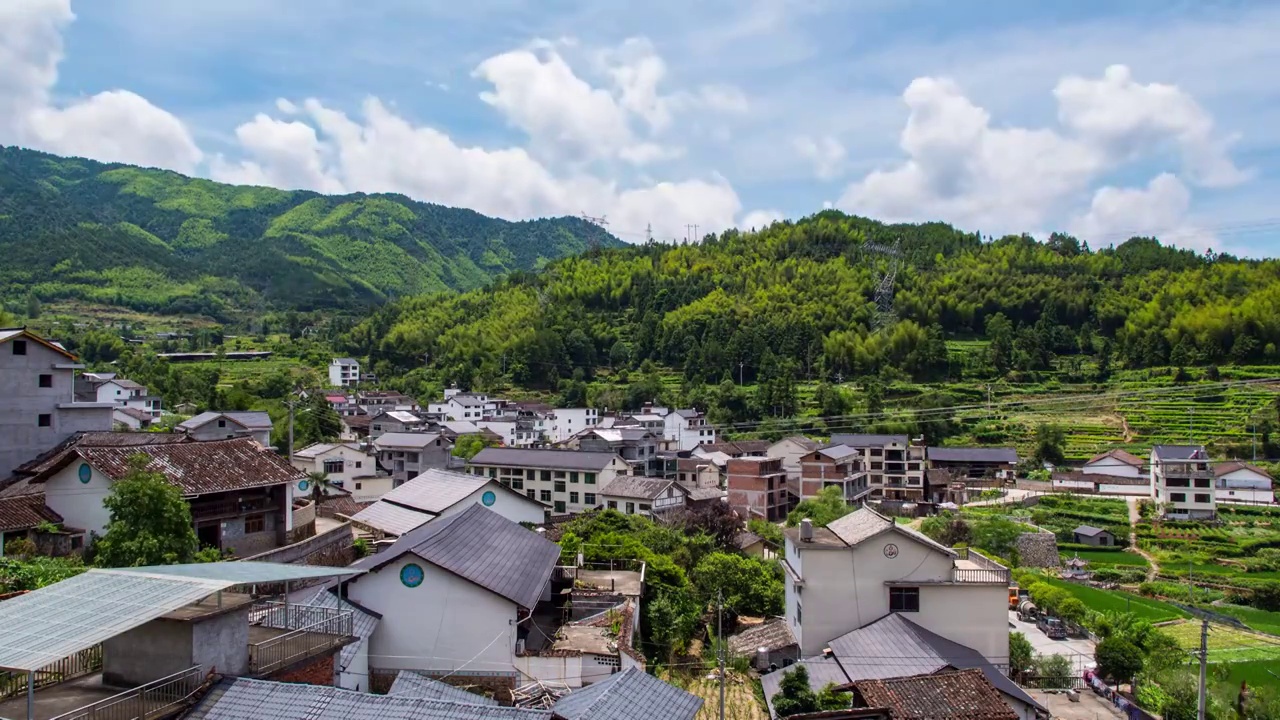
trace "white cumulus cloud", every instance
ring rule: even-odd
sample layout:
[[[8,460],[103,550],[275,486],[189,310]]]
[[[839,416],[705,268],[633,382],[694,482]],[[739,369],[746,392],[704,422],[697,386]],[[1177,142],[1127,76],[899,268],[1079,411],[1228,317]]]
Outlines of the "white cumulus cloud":
[[[816,177],[822,180],[829,180],[839,176],[842,171],[847,151],[843,144],[831,136],[814,137],[804,135],[794,138],[792,144],[798,154],[803,158],[812,163]]]
[[[1191,195],[1186,185],[1172,174],[1163,173],[1153,178],[1144,188],[1122,188],[1106,185],[1095,192],[1088,212],[1072,221],[1070,231],[1078,237],[1088,241],[1096,247],[1118,244],[1134,236],[1155,236],[1164,241],[1199,250],[1206,250],[1215,246],[1216,240],[1212,232],[1191,222],[1188,217]]]

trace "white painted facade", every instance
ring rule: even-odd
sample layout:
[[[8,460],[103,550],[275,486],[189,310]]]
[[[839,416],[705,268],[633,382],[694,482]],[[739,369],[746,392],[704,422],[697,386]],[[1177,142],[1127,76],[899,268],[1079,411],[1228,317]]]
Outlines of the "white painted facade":
[[[49,477],[44,484],[45,500],[47,506],[62,517],[66,526],[102,535],[111,517],[103,502],[110,492],[112,479],[78,458]],[[88,482],[81,481],[81,465],[87,467]]]
[[[347,584],[348,597],[354,602],[380,614],[382,618],[369,641],[370,666],[379,670],[408,669],[434,673],[445,673],[453,671],[515,674],[514,664],[518,617],[515,603],[421,559],[410,552],[390,563]],[[418,587],[408,588],[400,581],[401,569],[411,562],[424,570],[424,579]]]
[[[438,517],[443,518],[463,512],[473,505],[479,504],[509,520],[516,523],[530,523],[540,525],[545,522],[545,507],[537,502],[506,489],[500,483],[491,480],[460,501],[443,510]],[[492,492],[493,503],[485,503],[485,495]]]
[[[584,430],[596,427],[599,423],[599,412],[594,408],[555,408],[549,420],[548,440],[553,443],[563,443]]]
[[[356,360],[349,358],[334,358],[328,368],[329,385],[333,387],[353,387],[359,384],[360,374],[360,365]]]
[[[787,536],[785,551],[785,616],[804,656],[818,655],[835,638],[862,627],[889,614],[890,586],[919,588],[919,612],[902,613],[917,624],[941,636],[978,651],[995,665],[1008,665],[1007,583],[952,582],[953,557],[899,532],[886,532],[849,547],[828,543],[800,543]],[[898,551],[892,558],[886,556],[885,548],[892,543]]]
[[[485,475],[551,508],[554,514],[578,513],[595,508],[601,504],[600,492],[617,477],[629,474],[630,466],[622,459],[616,456],[596,472],[548,466],[523,466],[519,467],[487,465],[473,462],[468,464],[467,472],[478,475]]]
[[[1217,477],[1215,481],[1215,493],[1217,502],[1275,503],[1275,498],[1272,479],[1268,476],[1246,467],[1242,467],[1233,471]]]
[[[707,421],[705,414],[699,413],[686,417],[676,410],[666,414],[663,420],[662,435],[668,449],[690,451],[702,444],[715,443],[717,437],[716,428]]]
[[[1098,474],[1125,477],[1139,478],[1144,476],[1142,468],[1123,461],[1114,457],[1106,456],[1092,462],[1086,463],[1081,467],[1082,474]]]
[[[1131,496],[1136,497],[1150,497],[1150,485],[1144,485],[1098,483],[1098,493],[1105,495]]]
[[[814,450],[800,443],[794,438],[787,437],[780,440],[771,445],[766,453],[768,457],[781,459],[783,468],[787,473],[789,479],[800,477],[802,470],[801,458]]]
[[[1213,471],[1207,455],[1202,447],[1198,449],[1198,456],[1194,458],[1183,458],[1176,455],[1168,458],[1160,458],[1159,447],[1152,449],[1150,465],[1150,485],[1152,496],[1169,517],[1181,519],[1201,519],[1216,517],[1216,504]]]
[[[356,478],[375,475],[377,471],[376,459],[374,455],[367,453],[354,444],[322,444],[295,451],[291,464],[304,472],[321,472],[326,474],[330,480],[341,484],[345,489],[349,489],[350,482]]]
[[[489,430],[502,437],[502,444],[511,447],[531,447],[537,445],[543,441],[542,433],[538,430],[532,421],[500,420],[481,420],[474,423],[480,428]]]

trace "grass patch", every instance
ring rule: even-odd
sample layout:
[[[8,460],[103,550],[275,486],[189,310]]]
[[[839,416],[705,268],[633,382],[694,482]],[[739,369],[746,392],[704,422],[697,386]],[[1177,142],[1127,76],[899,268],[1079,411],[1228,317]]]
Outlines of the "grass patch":
[[[1120,566],[1149,567],[1149,563],[1145,558],[1134,553],[1123,552],[1093,551],[1072,551],[1060,553],[1064,561],[1077,555],[1082,559],[1087,560],[1091,567]]]
[[[1211,607],[1212,611],[1231,616],[1241,621],[1256,630],[1274,635],[1280,635],[1280,612],[1266,611],[1250,607],[1224,604]]]
[[[1099,589],[1051,578],[1046,578],[1042,581],[1065,590],[1082,601],[1090,609],[1101,612],[1132,612],[1135,616],[1154,622],[1159,622],[1189,617],[1189,613],[1167,603],[1121,591],[1112,591]]]
[[[1220,625],[1214,625],[1210,630],[1208,638],[1209,660],[1213,663],[1228,663],[1267,660],[1280,660],[1280,644],[1273,639],[1252,632],[1240,630]],[[1201,627],[1200,623],[1191,621],[1164,626],[1161,629],[1173,636],[1182,648],[1189,652],[1199,648]]]
[[[725,720],[768,720],[768,713],[761,703],[762,694],[758,692],[759,681],[734,673],[727,675],[725,690]],[[664,672],[666,680],[703,699],[703,705],[694,720],[717,720],[719,716],[719,681],[705,679],[705,676],[692,677],[684,673],[674,676]]]
[[[1242,662],[1229,664],[1228,678],[1219,686],[1232,693],[1238,690],[1242,681],[1247,683],[1251,687],[1261,687],[1274,686],[1280,682],[1280,660]]]

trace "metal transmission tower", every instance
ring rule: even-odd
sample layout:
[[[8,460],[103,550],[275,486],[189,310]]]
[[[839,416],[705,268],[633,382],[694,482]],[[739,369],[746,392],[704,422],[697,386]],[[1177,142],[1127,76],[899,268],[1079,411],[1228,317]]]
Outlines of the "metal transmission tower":
[[[862,247],[864,252],[886,255],[889,259],[887,269],[878,282],[874,295],[874,300],[877,306],[877,311],[873,321],[873,327],[878,329],[891,325],[896,319],[893,306],[896,277],[902,264],[901,240],[897,240],[892,246],[881,245],[876,243],[864,243]]]
[[[608,227],[607,215],[598,217],[590,216],[583,212],[580,217],[587,222],[603,229]],[[599,245],[598,239],[593,235],[588,238],[588,251],[593,252],[598,249]]]

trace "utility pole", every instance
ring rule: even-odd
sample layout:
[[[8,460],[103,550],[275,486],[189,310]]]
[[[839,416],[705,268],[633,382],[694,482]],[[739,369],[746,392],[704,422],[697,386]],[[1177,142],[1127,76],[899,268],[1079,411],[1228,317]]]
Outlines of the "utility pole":
[[[743,386],[743,374],[744,362],[740,361],[739,366],[740,373],[739,374],[739,386]]]
[[[717,595],[717,638],[719,646],[719,720],[724,720],[725,692],[725,642],[722,630],[722,590],[718,588]],[[1202,701],[1201,716],[1200,720],[1204,720],[1203,715],[1203,699]],[[1204,673],[1202,664],[1202,680],[1201,684],[1203,692],[1203,679]]]
[[[288,418],[288,459],[291,465],[293,461],[294,445],[294,411],[296,404],[296,400],[290,400],[285,403],[288,408],[289,413]]]
[[[1206,720],[1206,688],[1207,666],[1207,638],[1209,627],[1208,619],[1203,618],[1200,643],[1199,662],[1198,715],[1198,720]]]

